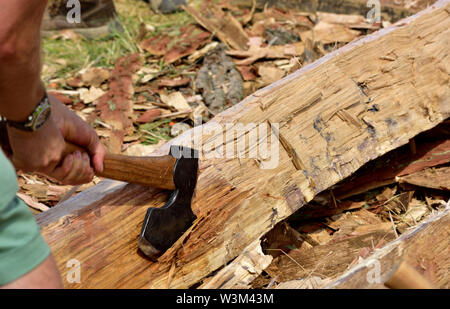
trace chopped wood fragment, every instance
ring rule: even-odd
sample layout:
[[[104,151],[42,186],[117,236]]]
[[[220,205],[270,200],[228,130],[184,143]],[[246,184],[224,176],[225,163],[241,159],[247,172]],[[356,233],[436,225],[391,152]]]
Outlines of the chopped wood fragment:
[[[214,9],[208,10],[209,16],[207,16],[190,6],[183,7],[197,22],[214,35],[218,37],[224,44],[238,50],[244,50],[248,49],[248,37],[241,24],[230,13],[226,14],[220,10]]]
[[[21,193],[17,193],[17,196],[21,199],[29,206],[34,209],[39,210],[42,212],[48,211],[50,208],[47,206],[43,204],[38,202],[35,198]]]
[[[162,93],[160,94],[161,98],[162,101],[169,106],[173,107],[176,111],[183,112],[191,109],[190,105],[189,105],[184,97],[181,93],[182,92],[172,92],[174,93],[166,94]]]
[[[398,177],[397,180],[400,184],[408,184],[416,186],[434,189],[450,191],[450,167],[446,167],[436,168],[431,168],[427,169],[405,176]]]

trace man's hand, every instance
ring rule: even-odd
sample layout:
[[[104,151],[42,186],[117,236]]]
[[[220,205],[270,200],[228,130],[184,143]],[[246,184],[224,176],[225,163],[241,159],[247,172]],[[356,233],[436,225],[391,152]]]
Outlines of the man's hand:
[[[13,152],[12,161],[16,168],[26,172],[34,172],[46,175],[59,181],[64,184],[69,184],[74,185],[86,183],[91,181],[94,175],[94,170],[100,173],[103,169],[103,160],[106,152],[104,147],[100,142],[96,132],[85,122],[55,98],[49,95],[49,99],[52,107],[52,114],[45,124],[37,132],[28,132],[8,127],[8,134],[11,147]],[[90,153],[88,154],[77,151],[64,157],[65,141],[67,141],[84,148]],[[92,158],[92,167],[91,165],[90,158]]]

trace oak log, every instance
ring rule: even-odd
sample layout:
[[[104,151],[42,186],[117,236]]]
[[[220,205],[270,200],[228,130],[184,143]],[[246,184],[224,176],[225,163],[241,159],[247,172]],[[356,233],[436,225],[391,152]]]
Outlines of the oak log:
[[[192,207],[198,218],[190,229],[154,264],[137,252],[137,240],[147,207],[162,207],[168,196],[166,191],[107,180],[37,217],[44,236],[51,247],[67,288],[185,288],[193,286],[234,259],[248,246],[257,240],[319,193],[352,174],[365,163],[407,143],[414,136],[437,125],[450,116],[449,88],[450,58],[448,52],[450,44],[450,0],[442,0],[429,8],[390,27],[351,43],[288,76],[280,81],[255,93],[206,124],[194,129],[202,137],[201,144],[192,145],[192,129],[170,143],[201,147],[200,173]],[[258,141],[258,146],[269,140],[279,146],[272,149],[278,151],[278,164],[275,168],[263,169],[270,161],[260,152],[257,157],[211,157],[215,154],[245,139],[249,134],[224,138],[224,132],[241,125],[258,126],[266,125],[271,136]],[[79,283],[66,280],[72,269],[67,263],[72,260],[80,261],[81,279]],[[168,153],[169,145],[165,145],[157,152],[162,155]],[[245,155],[253,150],[246,145]]]

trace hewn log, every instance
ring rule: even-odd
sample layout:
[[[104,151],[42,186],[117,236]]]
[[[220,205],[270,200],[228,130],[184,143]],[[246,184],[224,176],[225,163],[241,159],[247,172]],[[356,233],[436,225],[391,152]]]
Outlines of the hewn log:
[[[450,115],[449,62],[448,50],[450,35],[449,0],[444,0],[425,11],[398,24],[352,43],[303,68],[273,85],[257,92],[239,104],[215,117],[210,123],[194,129],[201,132],[202,141],[193,146],[192,130],[173,140],[172,144],[184,144],[201,148],[200,174],[192,207],[198,218],[190,229],[154,264],[137,253],[137,239],[146,209],[150,206],[161,207],[167,198],[167,192],[135,185],[127,185],[109,182],[38,216],[44,236],[50,245],[59,267],[64,277],[71,269],[66,263],[72,259],[79,260],[81,268],[81,282],[71,284],[65,281],[67,287],[154,288],[182,288],[194,285],[236,257],[248,246],[309,201],[317,194],[352,174],[365,163],[408,142],[414,136],[437,125]],[[263,128],[269,126],[270,137],[263,136],[256,144],[246,145],[243,157],[211,157],[244,141],[252,135],[248,132],[237,137],[223,134],[240,125]],[[260,151],[257,157],[249,157],[257,147],[269,140],[274,145],[267,159]],[[168,154],[167,144],[158,153]],[[114,188],[104,192],[109,185]]]

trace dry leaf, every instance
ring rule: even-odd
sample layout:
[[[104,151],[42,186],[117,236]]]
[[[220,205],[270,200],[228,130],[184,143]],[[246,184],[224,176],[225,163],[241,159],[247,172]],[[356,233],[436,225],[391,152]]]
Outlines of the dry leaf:
[[[81,74],[81,79],[83,83],[84,86],[92,86],[98,88],[104,82],[109,79],[110,75],[111,75],[109,71],[109,70],[94,67],[94,68],[87,69],[86,71]]]
[[[102,89],[94,87],[90,87],[89,89],[85,88],[81,88],[78,90],[80,99],[86,104],[87,104],[91,103],[95,101],[105,94],[105,93]]]
[[[258,73],[261,77],[260,84],[259,86],[265,86],[273,83],[279,80],[284,77],[285,73],[284,71],[276,67],[262,65],[264,66],[259,66]]]
[[[340,42],[343,43],[347,43],[353,40],[362,34],[358,31],[349,29],[349,28],[343,25],[326,23],[327,22],[319,22],[313,29],[313,31],[305,31],[300,33],[301,41],[305,42],[309,39],[315,42],[320,42],[323,44],[328,44]]]
[[[144,84],[152,80],[157,77],[160,73],[161,72],[159,68],[147,67],[143,67],[137,72],[138,76],[141,76],[140,80],[138,81],[142,84]]]
[[[191,109],[189,105],[183,95],[179,92],[174,92],[172,93],[167,95],[163,93],[160,94],[161,98],[162,101],[166,104],[174,108],[178,111],[185,111]]]
[[[177,77],[179,78],[171,79],[161,79],[158,84],[159,87],[179,87],[184,86],[189,84],[191,80],[189,77]]]
[[[136,122],[139,123],[146,123],[151,122],[157,117],[161,115],[161,110],[159,109],[153,109],[145,112],[140,116],[137,118]]]

